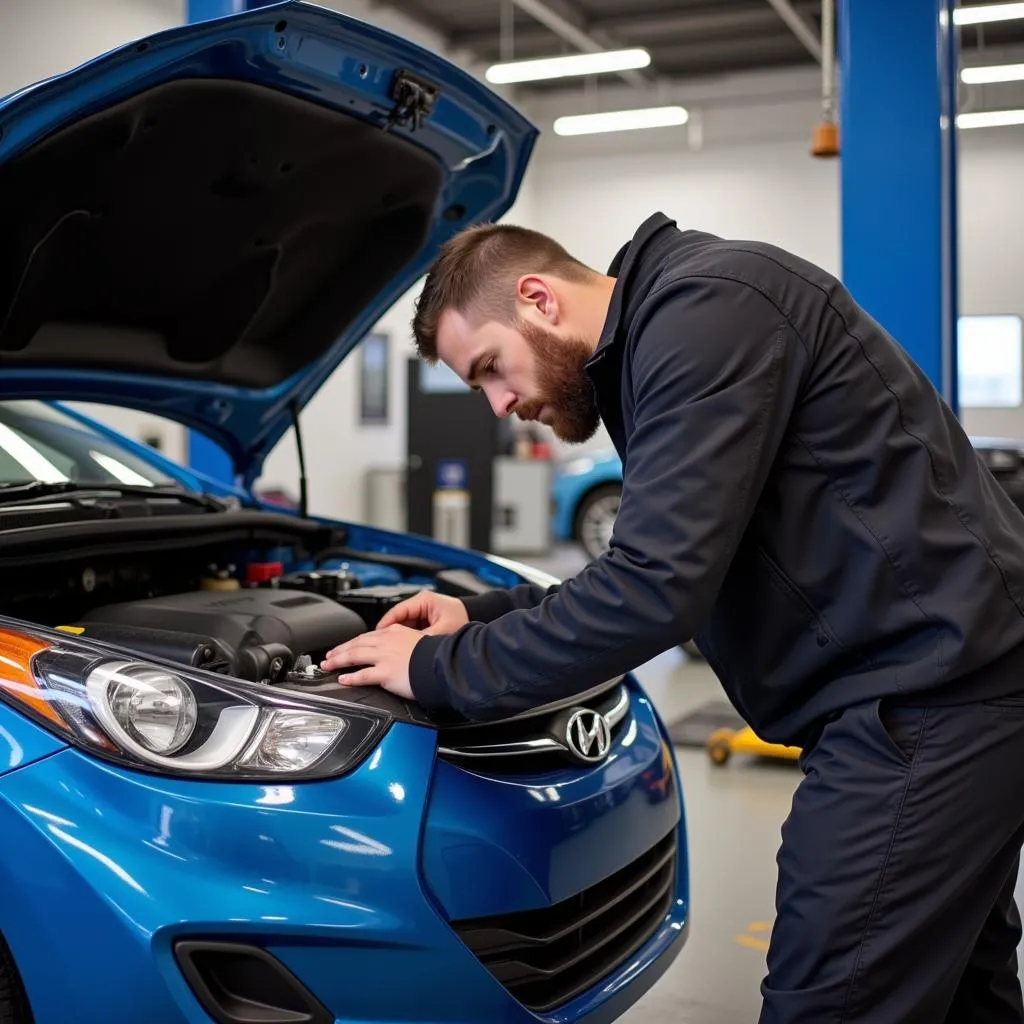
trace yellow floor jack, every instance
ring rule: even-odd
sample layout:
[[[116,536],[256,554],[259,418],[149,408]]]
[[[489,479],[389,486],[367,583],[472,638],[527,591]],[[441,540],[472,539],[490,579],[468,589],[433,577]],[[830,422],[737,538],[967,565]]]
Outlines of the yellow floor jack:
[[[800,755],[802,748],[771,743],[761,739],[750,726],[745,726],[739,729],[721,728],[711,733],[707,741],[707,751],[712,762],[717,765],[725,765],[733,754],[744,754],[773,759],[795,761]]]

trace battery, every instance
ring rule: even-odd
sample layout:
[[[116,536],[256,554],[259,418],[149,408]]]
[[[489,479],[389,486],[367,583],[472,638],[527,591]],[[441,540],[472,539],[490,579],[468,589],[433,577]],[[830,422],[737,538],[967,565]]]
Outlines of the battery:
[[[427,589],[419,585],[407,585],[397,584],[358,588],[339,593],[336,600],[345,607],[357,613],[363,620],[369,629],[374,629],[386,613],[393,607]]]

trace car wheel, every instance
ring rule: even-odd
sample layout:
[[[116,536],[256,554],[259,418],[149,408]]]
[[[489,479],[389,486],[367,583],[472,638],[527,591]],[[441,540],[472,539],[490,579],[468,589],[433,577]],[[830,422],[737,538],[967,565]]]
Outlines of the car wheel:
[[[0,936],[0,1024],[32,1024],[32,1016],[25,991],[9,949],[5,941]]]
[[[575,527],[575,537],[589,559],[596,559],[609,547],[615,519],[618,512],[621,496],[621,484],[606,484],[596,488],[584,496],[577,511]]]

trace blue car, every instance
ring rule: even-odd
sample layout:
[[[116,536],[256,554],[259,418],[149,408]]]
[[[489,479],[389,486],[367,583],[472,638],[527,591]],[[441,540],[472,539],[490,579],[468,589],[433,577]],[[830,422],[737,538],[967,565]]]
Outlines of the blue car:
[[[610,544],[614,523],[619,507],[623,476],[621,460],[613,449],[599,450],[575,457],[558,465],[553,478],[552,491],[554,511],[553,518],[553,535],[557,541],[577,543],[589,559],[594,559],[604,552]]]
[[[316,667],[327,648],[373,628],[389,606],[426,587],[457,596],[549,577],[514,563],[431,541],[264,506],[251,493],[265,458],[313,395],[393,302],[420,278],[442,242],[465,224],[499,217],[516,198],[537,131],[479,81],[433,54],[368,24],[300,3],[287,3],[143,39],[0,102],[0,705],[0,1021],[4,1024],[287,1024],[612,1022],[654,984],[684,947],[689,920],[687,843],[679,778],[664,724],[632,674],[608,680],[573,699],[490,724],[435,714],[374,688],[353,689]],[[173,419],[206,435],[231,457],[235,484],[219,488],[71,412],[62,402],[116,404]]]

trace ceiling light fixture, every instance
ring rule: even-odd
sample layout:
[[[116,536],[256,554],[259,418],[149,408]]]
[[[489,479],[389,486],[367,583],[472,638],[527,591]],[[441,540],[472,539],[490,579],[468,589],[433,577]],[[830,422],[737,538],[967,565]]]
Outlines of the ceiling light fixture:
[[[1024,63],[1014,64],[983,66],[962,69],[961,74],[962,81],[967,84],[986,84],[1019,81],[1024,81]]]
[[[970,7],[957,7],[953,13],[953,20],[955,25],[969,25],[1024,18],[1024,2],[1012,2]]]
[[[1024,125],[1024,109],[985,111],[960,114],[957,117],[957,128],[964,129]]]
[[[634,48],[545,58],[529,59],[499,63],[488,68],[485,73],[486,80],[493,84],[509,84],[595,74],[611,73],[644,68],[650,65],[651,57],[646,49]]]
[[[687,123],[689,116],[688,111],[680,106],[666,106],[660,107],[613,111],[601,113],[567,116],[556,119],[554,123],[554,131],[558,136],[572,136],[620,131],[678,126]]]

